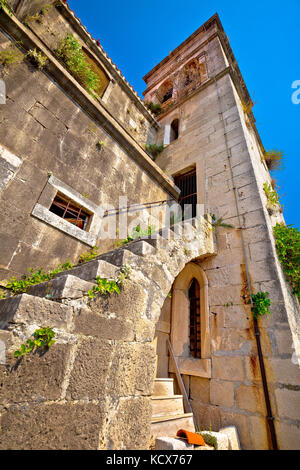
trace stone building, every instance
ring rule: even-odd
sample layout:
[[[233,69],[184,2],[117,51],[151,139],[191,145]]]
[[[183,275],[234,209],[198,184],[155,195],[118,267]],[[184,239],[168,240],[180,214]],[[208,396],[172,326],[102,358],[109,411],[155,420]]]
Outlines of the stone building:
[[[272,180],[263,157],[264,151],[249,104],[251,100],[218,15],[215,15],[144,77],[147,86],[143,102],[65,2],[7,0],[8,8],[0,9],[0,44],[1,72],[6,88],[6,103],[0,105],[0,232],[1,254],[0,277],[2,289],[14,275],[18,280],[29,268],[50,270],[69,259],[75,265],[83,252],[97,244],[100,255],[18,295],[0,301],[0,380],[1,449],[149,449],[151,435],[173,435],[175,428],[197,426],[217,431],[229,425],[236,425],[243,449],[299,449],[300,441],[299,303],[286,282],[276,254],[272,226],[284,220],[280,210],[270,210],[263,186]],[[117,214],[118,238],[126,238],[128,234],[121,236],[124,212],[134,224],[139,216],[142,223],[151,214],[157,225],[156,236],[116,247],[116,240],[102,235],[109,214]],[[57,52],[68,36],[79,41],[86,61],[98,78],[98,89],[91,92]],[[56,331],[56,343],[44,354],[27,355],[16,363],[13,353],[37,328],[48,325]],[[115,278],[124,265],[130,265],[131,274],[120,294],[87,300],[87,292],[95,286],[96,277]],[[249,301],[252,293],[269,291],[271,316],[254,321]],[[168,226],[170,204],[190,204],[191,215]],[[154,161],[145,148],[165,146]],[[212,227],[212,215],[233,227]],[[158,117],[151,113],[145,103],[162,110]]]

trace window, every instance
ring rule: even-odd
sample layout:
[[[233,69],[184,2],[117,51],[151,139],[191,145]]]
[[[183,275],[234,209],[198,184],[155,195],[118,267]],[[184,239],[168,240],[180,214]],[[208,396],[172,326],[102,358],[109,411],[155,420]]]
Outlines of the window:
[[[162,100],[162,104],[163,103],[167,101],[171,98],[172,98],[173,92],[173,88],[170,88],[165,94]]]
[[[184,174],[179,175],[174,177],[175,184],[181,191],[179,202],[182,208],[184,215],[185,211],[185,205],[192,205],[191,216],[192,218],[196,217],[197,213],[197,189],[196,172],[195,168]],[[187,215],[185,213],[185,218]]]
[[[197,358],[201,358],[201,323],[200,300],[200,287],[198,281],[194,278],[189,289],[190,313],[190,353],[192,357]]]
[[[89,64],[93,72],[97,74],[99,81],[99,85],[96,91],[97,95],[101,98],[103,95],[110,81],[107,75],[104,71],[88,52],[86,49],[82,49],[85,56],[86,60]]]
[[[161,104],[165,103],[173,97],[173,82],[169,80],[168,80],[162,84],[159,88],[157,92],[157,97],[158,99]]]
[[[170,141],[170,144],[173,141],[178,139],[179,135],[179,121],[180,120],[176,119],[171,123]]]
[[[83,208],[75,203],[70,199],[66,197],[59,193],[58,193],[54,199],[50,208],[50,212],[54,213],[68,222],[74,225],[83,230],[87,231],[91,215],[86,212]]]

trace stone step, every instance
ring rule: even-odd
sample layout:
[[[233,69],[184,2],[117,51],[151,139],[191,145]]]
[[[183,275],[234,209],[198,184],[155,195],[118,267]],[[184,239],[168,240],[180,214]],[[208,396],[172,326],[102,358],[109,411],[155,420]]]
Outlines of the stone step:
[[[140,265],[141,263],[141,257],[130,250],[127,249],[127,245],[123,247],[115,249],[115,250],[102,254],[95,259],[97,260],[106,261],[106,262],[115,266],[120,267],[127,264],[130,265]]]
[[[36,324],[42,327],[48,326],[68,329],[73,317],[73,308],[63,304],[34,296],[23,294],[6,299],[0,301],[0,329],[8,329],[15,324]]]
[[[154,382],[154,387],[153,396],[170,396],[174,395],[174,379],[170,378],[156,378]]]
[[[87,262],[75,267],[68,271],[61,272],[54,278],[58,278],[67,275],[71,275],[86,281],[91,282],[95,281],[98,276],[105,278],[115,278],[116,276],[117,269],[115,265],[110,263],[105,260],[99,259],[98,258],[91,261]]]
[[[27,290],[27,294],[32,295],[39,297],[44,297],[49,300],[53,300],[76,299],[80,298],[90,290],[95,284],[84,280],[80,278],[73,275],[66,274],[49,281],[36,285],[32,286]]]
[[[158,231],[159,236],[160,236],[164,239],[168,241],[174,239],[174,231],[173,231],[166,227],[164,227]]]
[[[151,431],[153,437],[155,438],[168,436],[171,437],[175,437],[179,429],[184,429],[190,431],[195,432],[193,417],[193,413],[186,413],[186,414],[166,416],[154,418],[152,418]]]
[[[158,418],[156,417],[179,415],[184,414],[183,399],[182,395],[173,395],[169,396],[151,396],[152,404],[152,418]]]
[[[142,240],[148,243],[157,249],[165,249],[168,245],[168,240],[167,240],[158,234],[160,233],[153,233],[150,238],[143,238]]]
[[[135,255],[142,256],[146,256],[150,254],[154,254],[156,250],[156,248],[149,243],[148,244],[148,240],[138,240],[140,241],[135,241],[130,243],[124,247],[124,249],[128,250],[135,254]]]

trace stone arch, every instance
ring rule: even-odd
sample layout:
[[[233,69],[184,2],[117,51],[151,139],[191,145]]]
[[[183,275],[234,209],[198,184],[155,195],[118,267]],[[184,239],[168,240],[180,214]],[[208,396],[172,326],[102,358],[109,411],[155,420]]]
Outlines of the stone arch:
[[[177,118],[171,122],[170,129],[170,143],[178,139],[179,135],[179,119]]]
[[[199,61],[195,57],[182,67],[180,74],[179,84],[180,94],[182,97],[196,89],[201,83],[201,73]]]
[[[173,93],[174,89],[173,91],[174,86],[173,81],[170,79],[168,79],[159,87],[156,93],[158,99],[161,104],[167,103],[168,101],[172,99]]]

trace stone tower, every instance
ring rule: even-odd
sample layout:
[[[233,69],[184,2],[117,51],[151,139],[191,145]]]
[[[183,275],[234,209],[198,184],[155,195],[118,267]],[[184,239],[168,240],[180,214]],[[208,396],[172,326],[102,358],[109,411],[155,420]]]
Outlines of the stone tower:
[[[221,426],[236,423],[244,449],[269,449],[278,445],[280,449],[300,448],[300,370],[294,352],[299,349],[299,304],[287,285],[276,254],[272,229],[277,222],[284,222],[281,210],[270,210],[263,187],[264,183],[271,183],[271,177],[263,157],[264,149],[255,124],[250,97],[218,15],[215,15],[156,66],[144,77],[147,86],[144,96],[145,102],[160,104],[162,111],[158,118],[161,127],[158,133],[157,144],[166,146],[155,162],[175,181],[182,191],[180,200],[203,205],[205,213],[213,214],[235,228],[220,228],[216,230],[217,256],[195,261],[203,273],[200,287],[201,309],[203,308],[203,292],[207,289],[209,327],[205,334],[201,333],[202,346],[209,335],[209,345],[197,355],[192,350],[188,298],[193,266],[185,268],[186,285],[180,279],[178,288],[174,282],[172,301],[166,302],[157,328],[158,350],[158,378],[174,372],[168,362],[165,341],[170,336],[197,421],[202,429],[211,425],[217,431]],[[271,303],[271,315],[254,322],[249,303],[250,293],[269,292]],[[204,314],[201,310],[201,323]],[[261,346],[262,354],[257,353]]]

